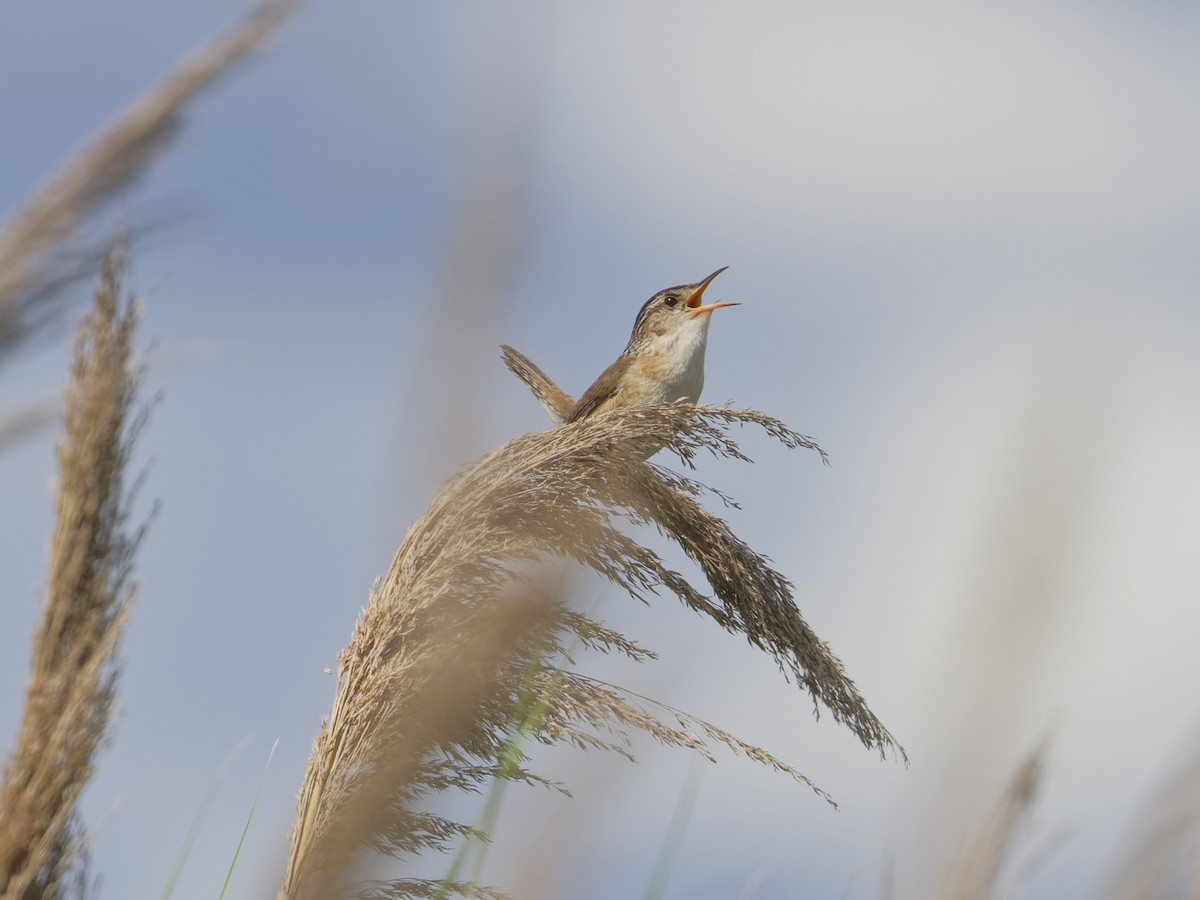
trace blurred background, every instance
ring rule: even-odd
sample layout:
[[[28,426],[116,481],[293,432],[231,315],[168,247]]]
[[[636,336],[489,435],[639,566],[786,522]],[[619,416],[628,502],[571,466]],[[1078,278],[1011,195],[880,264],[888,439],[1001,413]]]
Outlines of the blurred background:
[[[138,452],[147,474],[142,503],[163,502],[138,560],[139,598],[125,644],[120,716],[84,806],[105,898],[157,895],[217,773],[228,768],[174,896],[217,894],[273,741],[280,739],[230,895],[273,893],[307,753],[335,689],[329,674],[375,579],[440,481],[478,454],[548,421],[499,360],[499,342],[520,348],[576,396],[621,352],[639,305],[654,292],[730,265],[709,295],[745,304],[713,318],[704,399],[757,408],[818,439],[833,466],[743,432],[754,466],[704,460],[699,477],[741,500],[731,525],[794,581],[800,607],[910,754],[911,765],[879,760],[812,706],[761,654],[668,601],[647,609],[594,583],[583,590],[608,621],[661,653],[641,668],[589,658],[584,669],[699,715],[794,763],[839,802],[836,812],[802,786],[727,754],[715,766],[645,745],[638,766],[560,748],[536,762],[576,795],[512,789],[484,878],[517,894],[586,898],[642,896],[686,781],[699,779],[667,897],[928,897],[1027,752],[1046,747],[1044,785],[1002,880],[1009,897],[1103,896],[1161,807],[1154,797],[1197,747],[1200,618],[1200,253],[1199,7],[1190,3],[824,4],[607,3],[364,4],[304,6],[271,46],[193,105],[182,141],[112,212],[133,224],[156,223],[134,244],[135,284],[146,297],[147,394],[162,393]],[[0,16],[1,209],[10,213],[106,119],[244,6],[117,1],[10,5]],[[0,462],[0,732],[15,732],[44,579],[56,429],[51,426],[6,447]],[[71,319],[0,369],[0,413],[55,395],[66,383]]]

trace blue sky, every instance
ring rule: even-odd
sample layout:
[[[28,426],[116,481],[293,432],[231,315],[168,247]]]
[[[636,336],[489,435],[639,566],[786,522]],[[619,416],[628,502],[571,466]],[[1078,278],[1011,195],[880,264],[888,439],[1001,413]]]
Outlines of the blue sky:
[[[1071,835],[1012,895],[1045,898],[1089,890],[1136,803],[1168,769],[1200,710],[1184,687],[1197,681],[1195,536],[1200,525],[1200,358],[1195,249],[1200,231],[1197,11],[1191,4],[639,4],[375,4],[306,6],[267,51],[200,98],[176,147],[120,204],[126,219],[165,221],[135,248],[136,283],[147,296],[148,391],[163,393],[139,452],[150,469],[144,494],[163,502],[139,563],[140,596],[125,648],[121,714],[85,805],[108,898],[157,893],[210,780],[245,736],[175,896],[214,896],[272,741],[281,740],[232,896],[273,888],[306,755],[334,687],[325,674],[409,522],[456,464],[544,422],[537,404],[501,369],[497,344],[517,345],[576,395],[620,352],[637,308],[650,293],[728,265],[712,296],[745,304],[714,318],[704,398],[755,407],[819,438],[834,466],[744,436],[756,466],[706,463],[700,475],[744,502],[732,525],[794,580],[802,609],[912,755],[909,769],[863,752],[747,647],[664,602],[649,611],[605,594],[605,615],[663,653],[647,671],[596,670],[717,722],[798,765],[841,802],[836,814],[803,790],[731,757],[707,767],[670,896],[872,896],[889,865],[899,889],[920,897],[1026,750],[1051,735],[1049,781],[1027,855],[1064,830]],[[10,211],[109,115],[240,9],[236,4],[21,4],[0,17],[0,110],[7,125],[0,207]],[[576,801],[515,792],[489,876],[516,885],[541,857],[528,841],[554,823],[572,897],[629,896],[645,885],[690,759],[647,746],[638,768],[559,750],[542,763],[575,787]],[[43,432],[0,457],[0,570],[9,600],[0,622],[0,726],[15,727],[50,526],[53,432]],[[69,341],[64,334],[24,353],[0,372],[0,413],[62,389]]]

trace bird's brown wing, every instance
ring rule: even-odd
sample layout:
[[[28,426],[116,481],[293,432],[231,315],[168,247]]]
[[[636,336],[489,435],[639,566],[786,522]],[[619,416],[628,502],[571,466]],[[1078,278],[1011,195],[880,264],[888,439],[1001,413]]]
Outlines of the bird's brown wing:
[[[574,422],[591,416],[613,397],[630,362],[630,357],[623,355],[610,365],[583,395],[566,418],[566,422]]]
[[[536,398],[556,425],[563,423],[575,405],[574,399],[563,391],[538,367],[518,351],[508,345],[501,345],[503,361],[508,369],[517,377],[528,386]]]

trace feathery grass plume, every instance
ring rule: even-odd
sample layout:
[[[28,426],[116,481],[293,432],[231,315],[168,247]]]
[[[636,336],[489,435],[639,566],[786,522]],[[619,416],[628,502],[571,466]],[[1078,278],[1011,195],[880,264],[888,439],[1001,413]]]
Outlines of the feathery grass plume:
[[[569,670],[573,642],[643,660],[652,653],[554,599],[547,624],[526,632],[513,625],[498,648],[476,663],[469,626],[498,615],[519,597],[549,593],[527,570],[551,559],[567,559],[590,567],[641,601],[663,589],[773,656],[818,703],[874,750],[904,753],[867,706],[837,660],[805,624],[793,601],[788,582],[696,502],[706,487],[643,461],[653,447],[668,446],[690,466],[699,450],[745,460],[728,431],[733,424],[756,424],[789,447],[820,449],[810,440],[761,413],[675,404],[622,410],[516,439],[468,467],[446,485],[410,529],[386,577],[379,583],[340,663],[334,711],[321,730],[304,781],[281,898],[316,897],[312,875],[357,842],[397,857],[445,847],[471,829],[414,809],[432,791],[475,788],[493,777],[511,746],[505,737],[531,669],[543,697],[551,697],[533,735],[541,742],[611,750],[628,755],[632,731],[646,731],[661,742],[709,754],[709,742],[718,742],[808,784],[803,775],[764,751],[696,718]],[[717,597],[706,597],[656,554],[616,529],[621,520],[653,524],[683,547],[707,575]],[[427,669],[461,668],[471,662],[479,680],[440,699]],[[404,881],[374,885],[372,897],[425,896],[428,883]],[[518,766],[514,778],[538,783],[539,777]],[[373,806],[370,817],[348,811]]]
[[[132,598],[131,571],[141,532],[126,529],[129,498],[125,490],[125,469],[141,417],[133,415],[136,378],[129,359],[138,314],[131,299],[122,297],[126,267],[123,249],[114,245],[103,261],[93,309],[80,326],[65,407],[65,434],[58,448],[59,470],[55,528],[50,547],[49,576],[41,620],[34,635],[31,677],[27,687],[23,720],[0,787],[0,898],[62,897],[64,884],[83,851],[75,805],[92,772],[95,752],[103,740],[116,696],[117,666],[116,651]]]
[[[117,191],[130,183],[163,153],[180,124],[184,107],[195,95],[264,42],[298,4],[298,0],[267,0],[222,36],[181,60],[171,73],[104,126],[103,131],[71,159],[0,229],[0,361],[22,337],[52,321],[58,309],[54,301],[61,286],[79,276],[94,258],[92,254],[66,254],[62,250],[84,220]]]
[[[1007,896],[998,890],[998,880],[1002,867],[1007,861],[1019,828],[1025,820],[1038,792],[1042,774],[1044,750],[1039,748],[1026,757],[1017,768],[989,816],[961,850],[939,892],[940,900],[976,900],[991,896]]]

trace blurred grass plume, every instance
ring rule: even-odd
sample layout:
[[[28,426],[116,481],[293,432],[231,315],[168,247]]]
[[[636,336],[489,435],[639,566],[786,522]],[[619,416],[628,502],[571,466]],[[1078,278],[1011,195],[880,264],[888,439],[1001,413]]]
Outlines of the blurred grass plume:
[[[298,5],[298,0],[267,0],[222,35],[183,58],[170,73],[105,124],[98,135],[73,156],[0,228],[0,363],[25,338],[56,320],[62,288],[93,268],[97,255],[93,250],[70,246],[81,225],[117,192],[127,187],[162,155],[181,126],[183,111],[195,96],[263,44]]]
[[[23,718],[0,787],[0,899],[51,898],[83,892],[84,841],[76,804],[92,773],[96,751],[104,740],[116,699],[118,667],[116,653],[133,596],[132,565],[142,531],[128,529],[129,494],[126,489],[126,466],[142,417],[134,412],[137,376],[131,364],[132,343],[138,318],[136,303],[124,294],[125,251],[118,243],[105,256],[91,311],[79,328],[65,407],[65,433],[59,445],[55,527],[50,546],[49,574],[42,615],[33,639],[32,672],[27,686]]]

